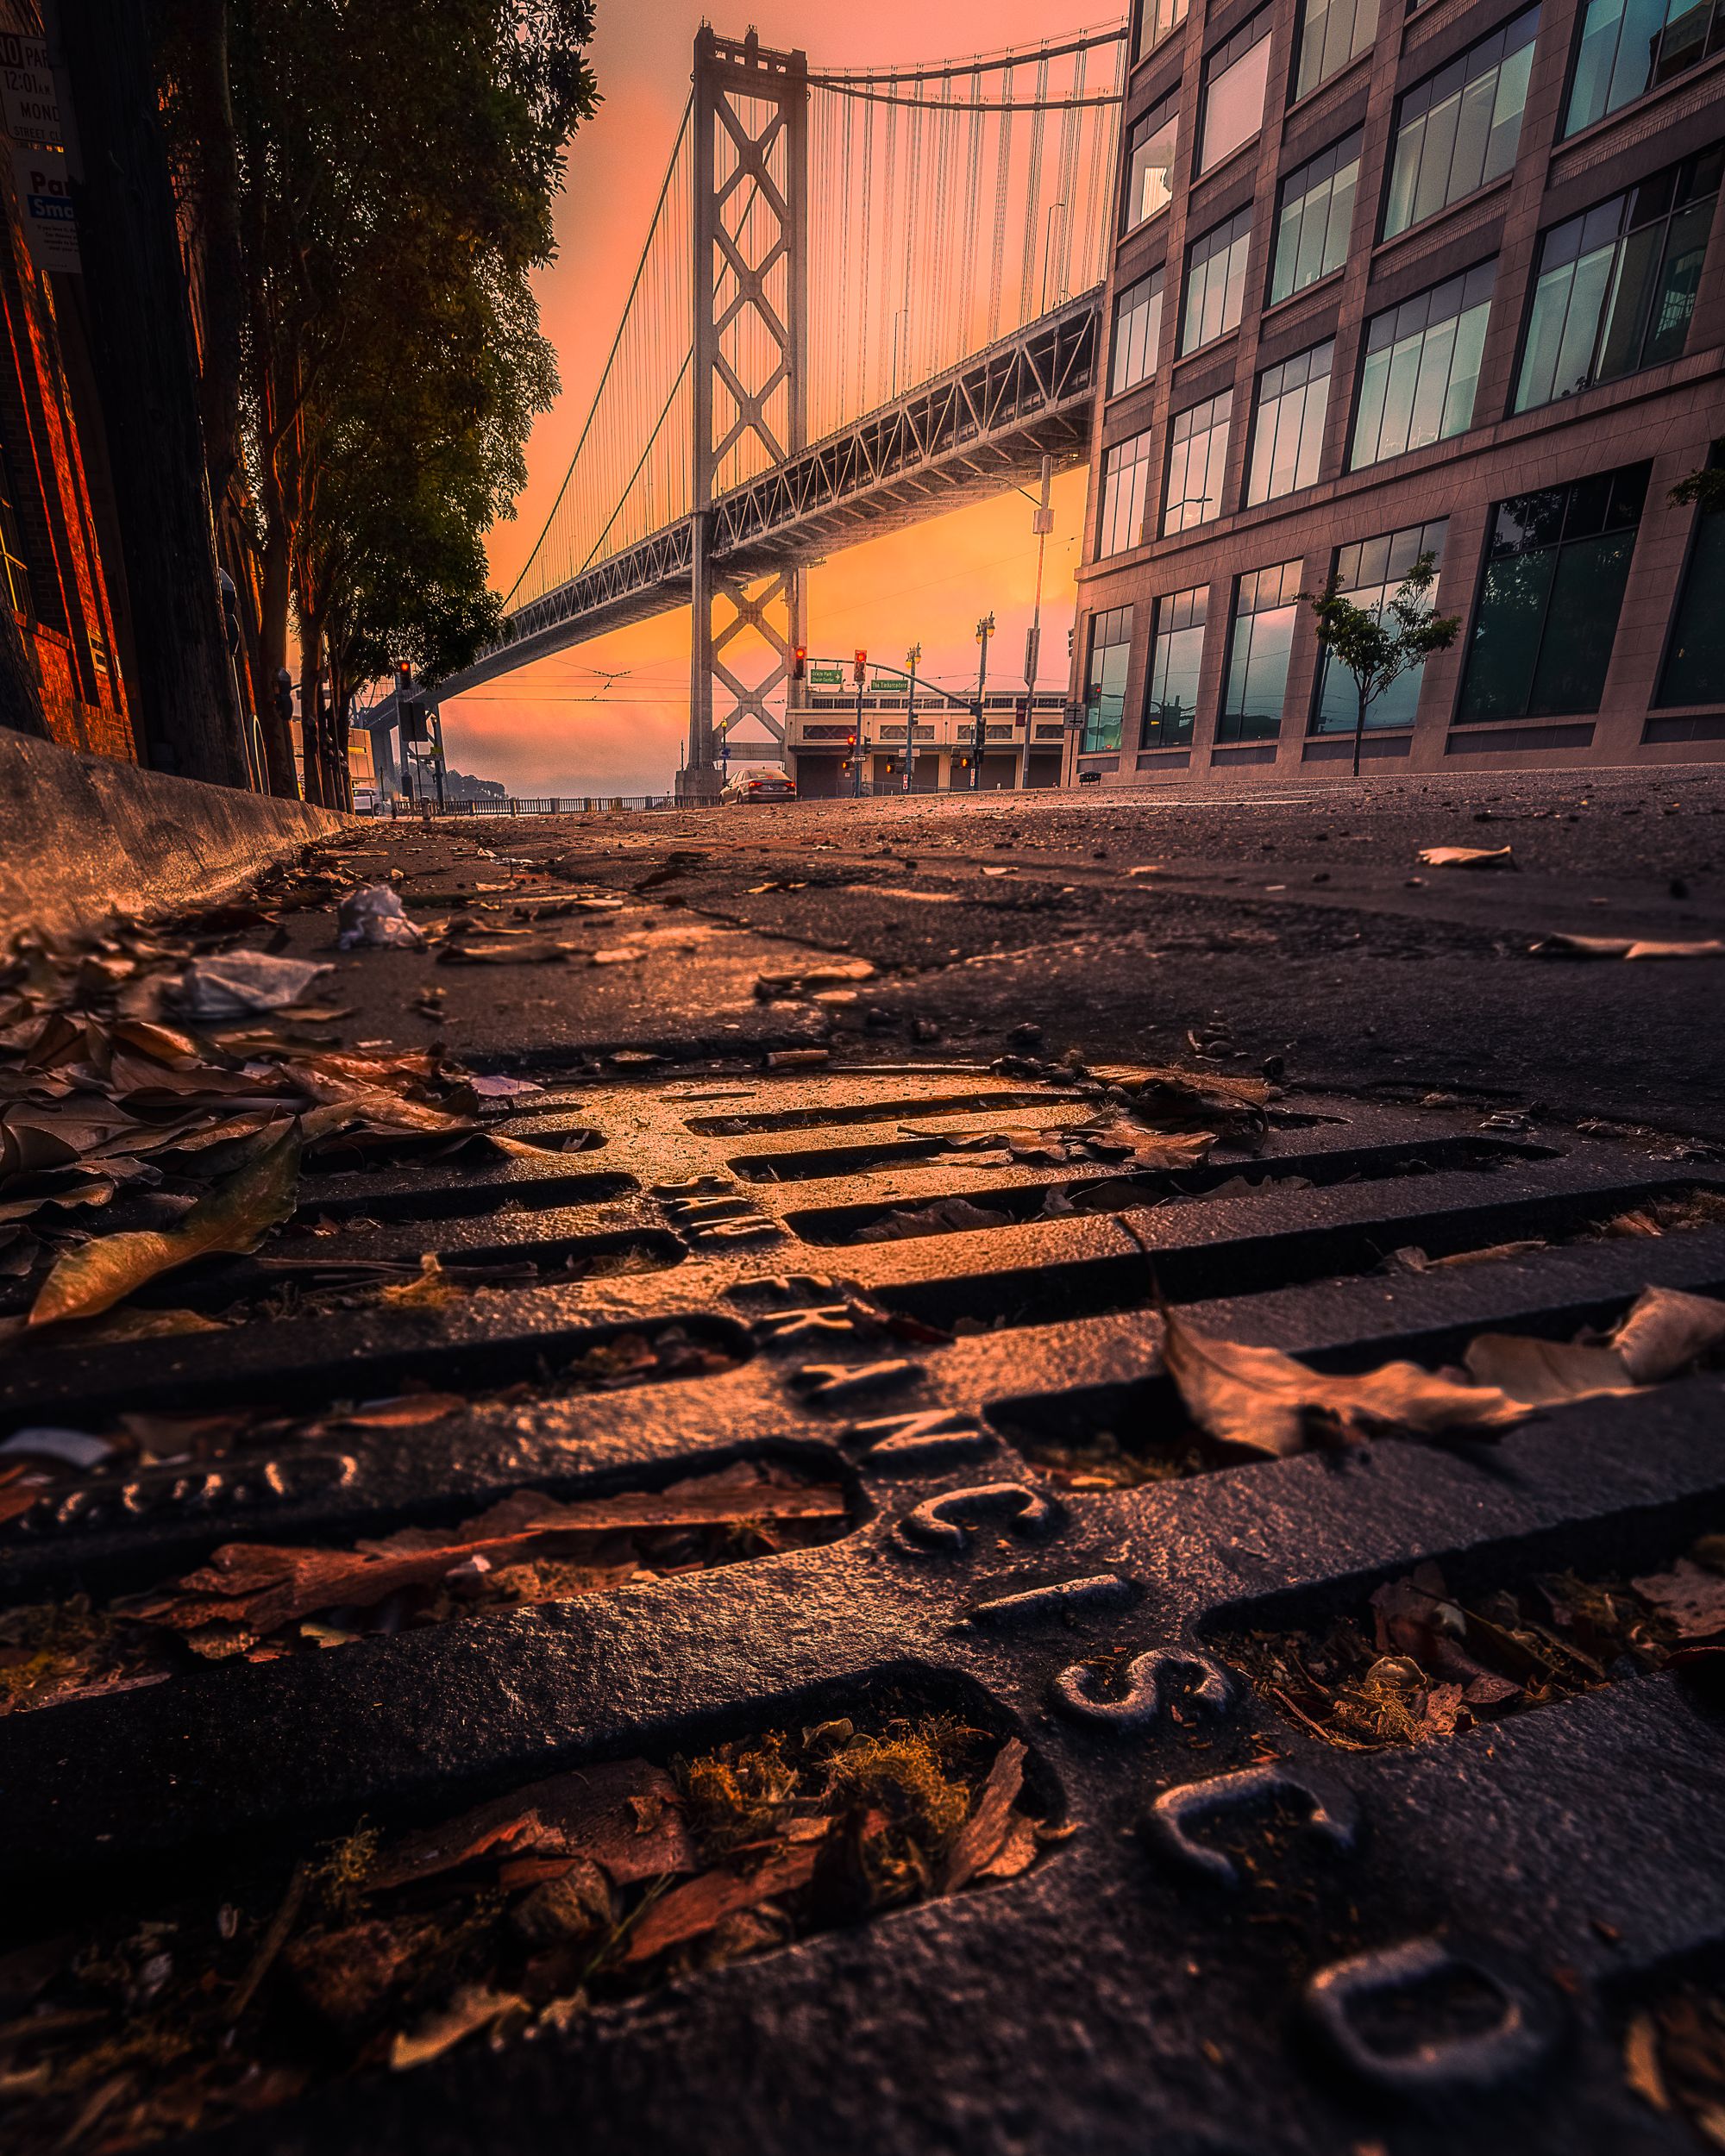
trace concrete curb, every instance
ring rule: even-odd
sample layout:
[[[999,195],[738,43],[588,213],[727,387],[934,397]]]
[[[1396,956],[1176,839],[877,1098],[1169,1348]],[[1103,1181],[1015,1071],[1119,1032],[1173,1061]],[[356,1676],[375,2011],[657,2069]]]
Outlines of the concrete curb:
[[[194,903],[220,902],[270,865],[292,856],[305,843],[351,827],[351,818],[299,803],[247,793],[74,752],[0,728],[0,947],[23,927],[60,932],[97,924],[114,911],[142,917]]]

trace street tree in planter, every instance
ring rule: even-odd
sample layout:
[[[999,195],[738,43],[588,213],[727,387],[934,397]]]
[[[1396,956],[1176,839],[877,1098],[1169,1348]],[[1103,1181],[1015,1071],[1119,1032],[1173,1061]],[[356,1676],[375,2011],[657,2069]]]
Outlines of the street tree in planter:
[[[1380,606],[1360,608],[1339,592],[1333,574],[1321,593],[1304,595],[1316,615],[1318,642],[1352,680],[1358,701],[1352,752],[1352,776],[1359,777],[1362,748],[1369,707],[1398,679],[1453,643],[1461,629],[1460,617],[1439,616],[1429,595],[1436,576],[1435,557],[1428,552],[1417,558],[1398,591]]]

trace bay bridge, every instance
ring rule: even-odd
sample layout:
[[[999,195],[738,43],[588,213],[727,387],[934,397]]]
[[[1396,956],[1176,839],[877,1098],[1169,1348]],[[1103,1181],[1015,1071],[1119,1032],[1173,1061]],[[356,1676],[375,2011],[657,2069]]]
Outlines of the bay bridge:
[[[833,550],[1033,479],[1049,457],[1057,471],[1085,461],[1105,342],[1101,310],[1126,61],[1126,28],[1115,24],[1041,46],[906,69],[820,72],[804,54],[699,32],[691,91],[607,360],[555,502],[506,603],[505,638],[431,693],[438,703],[603,633],[687,605],[693,608],[691,711],[684,787],[697,798],[717,791],[716,735],[747,718],[782,743],[782,700],[805,631],[806,573]]]

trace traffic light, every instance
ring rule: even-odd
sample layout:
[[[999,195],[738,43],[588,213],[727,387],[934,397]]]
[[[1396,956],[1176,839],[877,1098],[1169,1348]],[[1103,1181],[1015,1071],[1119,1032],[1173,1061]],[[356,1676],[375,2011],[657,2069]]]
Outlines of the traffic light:
[[[805,681],[807,677],[807,648],[804,646],[794,647],[793,654],[792,677],[796,681]]]
[[[865,684],[867,671],[867,649],[856,649],[854,655],[853,670],[855,685],[861,689]]]

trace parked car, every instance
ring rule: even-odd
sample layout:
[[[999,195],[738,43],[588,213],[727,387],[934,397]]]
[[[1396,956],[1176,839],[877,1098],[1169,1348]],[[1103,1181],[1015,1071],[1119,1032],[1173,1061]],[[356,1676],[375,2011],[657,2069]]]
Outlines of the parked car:
[[[361,783],[354,786],[353,792],[354,811],[356,814],[374,815],[379,814],[381,805],[376,787]]]
[[[721,799],[728,804],[796,799],[795,781],[781,768],[763,765],[743,767],[731,778],[722,790]]]

